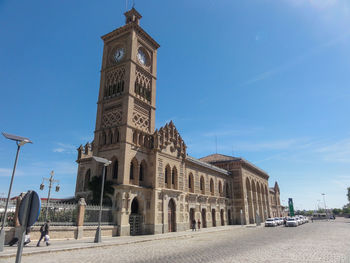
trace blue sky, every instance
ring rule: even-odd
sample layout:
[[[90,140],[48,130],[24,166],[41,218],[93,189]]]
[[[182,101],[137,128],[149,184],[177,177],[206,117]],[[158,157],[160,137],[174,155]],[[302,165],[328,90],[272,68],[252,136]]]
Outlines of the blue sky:
[[[294,197],[295,207],[302,209],[313,209],[322,198],[321,193],[326,193],[327,207],[342,207],[346,202],[346,189],[350,184],[350,119],[349,114],[350,84],[350,2],[345,0],[253,0],[245,1],[213,0],[175,1],[137,0],[135,8],[142,14],[141,26],[162,45],[158,52],[158,69],[156,126],[160,127],[172,119],[188,146],[188,154],[198,158],[216,152],[215,136],[219,153],[243,157],[269,173],[271,187],[276,179],[282,191],[281,199],[285,204],[289,197]],[[35,143],[22,147],[12,195],[31,189],[47,195],[38,189],[43,177],[53,170],[60,181],[61,191],[52,197],[65,197],[74,195],[76,172],[76,148],[93,138],[103,42],[101,36],[124,24],[125,1],[11,1],[1,0],[0,5],[0,130],[28,137]],[[0,137],[0,196],[7,194],[16,148],[15,143]]]

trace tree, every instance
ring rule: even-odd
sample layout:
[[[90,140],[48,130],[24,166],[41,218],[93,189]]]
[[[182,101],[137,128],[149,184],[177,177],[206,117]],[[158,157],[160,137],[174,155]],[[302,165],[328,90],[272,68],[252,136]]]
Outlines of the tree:
[[[92,198],[91,203],[97,205],[100,203],[100,199],[102,182],[102,176],[94,176],[89,183],[88,187],[89,189],[92,193]],[[113,182],[105,180],[104,186],[103,203],[105,205],[111,205],[111,200],[109,196],[113,195],[114,191],[114,190],[113,186],[112,188]]]
[[[337,215],[341,214],[342,210],[343,209],[334,208],[332,211],[334,215]]]
[[[349,205],[350,203],[350,187],[348,187],[347,190],[347,194]]]

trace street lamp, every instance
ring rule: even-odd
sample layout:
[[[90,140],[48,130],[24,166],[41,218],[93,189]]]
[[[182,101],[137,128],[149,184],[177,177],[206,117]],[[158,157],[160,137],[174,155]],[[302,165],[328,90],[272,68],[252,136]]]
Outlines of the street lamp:
[[[4,227],[6,222],[8,205],[11,193],[13,182],[14,177],[17,164],[20,147],[27,143],[33,143],[27,138],[9,134],[2,132],[3,136],[8,139],[16,141],[17,147],[17,149],[15,161],[14,165],[11,179],[7,198],[6,203],[4,214],[4,216],[2,220],[2,223],[0,235],[0,251],[1,253],[4,249],[5,235],[5,231]]]
[[[105,173],[106,168],[112,163],[112,162],[104,158],[93,156],[92,157],[96,162],[101,163],[105,166],[103,167],[102,182],[100,199],[99,218],[98,222],[98,226],[97,228],[94,242],[96,243],[100,243],[101,241],[101,226],[102,212],[103,194],[104,189]]]
[[[326,215],[328,215],[326,206],[325,197],[325,193],[321,193],[321,194],[323,197],[324,205],[325,209],[326,217],[329,217]]]
[[[49,205],[50,196],[51,192],[52,185],[55,183],[57,183],[56,188],[56,192],[60,191],[59,180],[55,180],[53,179],[54,175],[54,171],[52,170],[50,173],[50,178],[43,178],[43,180],[40,186],[40,190],[44,190],[45,184],[44,186],[44,181],[48,181],[49,183],[49,188],[47,201],[47,205],[45,213],[45,222],[47,221]]]

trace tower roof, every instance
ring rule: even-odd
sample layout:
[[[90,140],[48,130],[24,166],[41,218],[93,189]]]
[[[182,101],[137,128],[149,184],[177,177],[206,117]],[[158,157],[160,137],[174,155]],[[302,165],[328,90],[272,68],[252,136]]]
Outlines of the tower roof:
[[[126,24],[116,29],[111,32],[106,34],[101,37],[105,42],[110,41],[122,34],[126,32],[130,32],[131,30],[135,30],[139,37],[142,38],[147,41],[150,45],[156,49],[157,49],[161,46],[144,30],[143,30],[139,24],[139,21],[142,17],[140,13],[134,8],[132,8],[132,9],[124,13],[124,14],[126,18]]]
[[[126,12],[124,14],[126,18],[126,24],[131,23],[137,23],[135,24],[139,25],[139,21],[142,17],[140,13],[133,7],[133,8]]]

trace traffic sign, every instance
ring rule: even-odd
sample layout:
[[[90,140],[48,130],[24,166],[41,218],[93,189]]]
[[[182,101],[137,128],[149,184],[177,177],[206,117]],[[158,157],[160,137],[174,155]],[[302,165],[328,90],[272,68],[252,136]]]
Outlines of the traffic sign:
[[[38,218],[40,213],[41,205],[40,199],[38,195],[35,191],[28,191],[27,193],[22,200],[19,209],[18,217],[21,226],[28,227],[32,226],[36,222]]]

